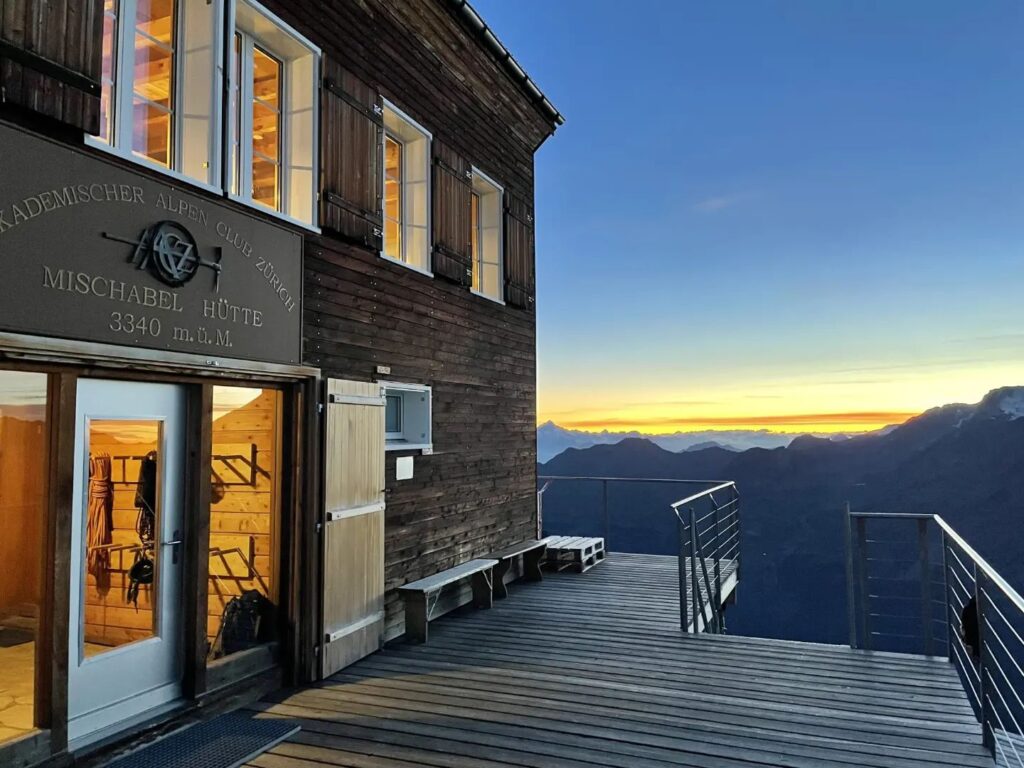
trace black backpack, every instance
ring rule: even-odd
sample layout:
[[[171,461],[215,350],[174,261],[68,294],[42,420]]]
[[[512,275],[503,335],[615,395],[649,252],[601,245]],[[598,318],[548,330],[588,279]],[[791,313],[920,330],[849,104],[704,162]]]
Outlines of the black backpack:
[[[274,605],[256,589],[245,591],[241,596],[233,597],[225,606],[218,634],[220,645],[218,657],[232,654],[272,640],[274,635]],[[210,650],[216,651],[217,638]]]
[[[964,607],[961,614],[961,637],[965,645],[971,654],[972,658],[977,662],[980,658],[980,640],[978,616],[977,602],[975,598],[971,597]]]

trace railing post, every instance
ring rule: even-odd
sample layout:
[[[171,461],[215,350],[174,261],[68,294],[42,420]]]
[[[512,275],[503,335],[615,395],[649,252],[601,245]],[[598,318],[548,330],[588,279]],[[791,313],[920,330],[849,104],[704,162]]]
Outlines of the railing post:
[[[603,523],[605,550],[610,552],[610,520],[608,502],[608,480],[602,480]]]
[[[986,599],[982,584],[984,573],[979,573],[976,561],[973,565],[975,581],[974,585],[978,627],[979,681],[979,696],[981,708],[981,723],[983,730],[983,744],[995,755],[995,742],[993,728],[994,717],[992,700],[988,693],[988,688],[986,676],[991,680],[989,657],[986,640],[984,603]]]
[[[720,529],[720,518],[718,504],[712,501],[714,505],[713,514],[713,527],[715,544],[713,552],[713,563],[716,586],[715,599],[716,613],[721,610],[722,581],[721,572],[721,552]],[[721,620],[719,617],[717,631],[722,632]]]
[[[918,536],[919,558],[921,573],[921,613],[924,653],[928,656],[934,656],[931,607],[930,570],[930,555],[928,543],[927,518],[918,518]]]
[[[704,618],[701,602],[700,584],[697,569],[697,561],[699,546],[696,524],[696,517],[694,508],[690,507],[689,513],[690,527],[690,539],[691,561],[690,565],[691,581],[691,602],[693,609],[693,625],[694,633],[699,633],[698,617],[701,622]]]
[[[676,513],[678,525],[678,570],[680,625],[683,632],[689,632],[689,625],[687,619],[688,608],[687,603],[687,583],[686,560],[686,544],[685,525],[681,516]]]
[[[856,554],[858,578],[858,590],[860,598],[860,607],[862,635],[859,647],[870,650],[872,646],[872,642],[870,626],[870,612],[867,570],[867,562],[866,519],[862,517],[856,517]]]
[[[736,541],[735,570],[737,582],[741,579],[741,574],[740,570],[742,561],[742,529],[740,509],[740,495],[737,487],[733,485],[732,490],[735,503]]]
[[[951,596],[947,555],[948,543],[945,530],[941,530],[942,561],[943,579],[943,621],[946,631],[947,656],[950,662],[954,662],[953,633],[952,617],[953,611],[953,602]]]
[[[853,518],[847,501],[844,518],[844,538],[846,553],[846,573],[847,589],[849,642],[851,648],[857,648],[856,594],[854,582],[853,549]]]

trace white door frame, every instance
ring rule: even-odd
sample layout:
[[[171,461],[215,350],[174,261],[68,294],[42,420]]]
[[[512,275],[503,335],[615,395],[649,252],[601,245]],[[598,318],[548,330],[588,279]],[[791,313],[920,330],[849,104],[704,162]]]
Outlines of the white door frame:
[[[181,699],[184,643],[184,616],[182,598],[182,580],[184,572],[184,545],[172,545],[184,535],[186,389],[179,385],[80,378],[77,392],[70,568],[68,687],[68,732],[72,749],[115,733]],[[86,531],[89,453],[87,447],[90,420],[152,420],[161,422],[158,473],[159,512],[157,522],[155,636],[120,646],[89,658],[84,658],[84,620]]]

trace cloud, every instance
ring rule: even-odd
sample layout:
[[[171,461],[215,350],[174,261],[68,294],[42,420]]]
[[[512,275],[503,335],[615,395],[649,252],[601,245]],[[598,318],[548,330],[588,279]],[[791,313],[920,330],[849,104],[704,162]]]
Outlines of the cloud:
[[[693,205],[692,210],[701,213],[715,213],[733,206],[740,202],[744,197],[741,195],[729,195],[712,197],[702,200]]]
[[[835,413],[731,416],[679,417],[619,418],[591,419],[561,422],[561,426],[576,429],[626,427],[631,428],[661,428],[691,426],[716,427],[784,426],[859,425],[869,427],[901,423],[919,414],[915,412],[893,411],[861,411]]]
[[[705,406],[718,405],[719,401],[707,400],[676,400],[672,401],[654,401],[623,403],[624,407],[649,407],[654,406],[658,407],[673,406]]]

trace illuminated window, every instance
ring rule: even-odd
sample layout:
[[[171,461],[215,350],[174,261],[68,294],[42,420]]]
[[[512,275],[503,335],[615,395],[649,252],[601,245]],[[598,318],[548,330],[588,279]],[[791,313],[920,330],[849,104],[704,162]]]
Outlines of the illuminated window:
[[[316,224],[319,51],[285,24],[250,0],[104,0],[99,133],[89,141],[144,164],[163,170],[308,225]],[[223,35],[227,18],[233,18],[236,26],[225,51]],[[227,74],[228,105],[223,105],[224,70]]]
[[[278,640],[279,569],[281,492],[282,394],[277,390],[216,385],[213,390],[209,578],[207,621],[208,659],[213,660]]]
[[[392,137],[386,134],[384,154],[385,183],[384,196],[384,254],[392,259],[402,260],[403,253],[402,232],[403,217],[402,212],[402,156],[403,145]]]
[[[42,670],[48,671],[50,660],[45,653],[46,643],[39,643],[40,618],[45,612],[43,566],[48,514],[47,499],[47,377],[43,374],[0,370],[0,532],[0,561],[4,562],[0,574],[0,743],[23,736],[35,729],[36,680]]]
[[[242,200],[250,201],[304,223],[313,223],[316,197],[316,111],[318,51],[269,14],[250,2],[238,2],[235,13],[236,26],[231,67],[231,193]]]
[[[392,105],[385,102],[384,111],[384,222],[383,255],[416,270],[429,273],[430,241],[430,133]]]
[[[101,92],[99,140],[109,144],[112,138],[113,124],[112,106],[115,96],[116,52],[118,4],[117,0],[105,0],[104,8],[102,48]]]
[[[105,0],[103,22],[100,129],[96,140],[125,155],[180,174],[208,186],[218,182],[217,63],[220,56],[217,29],[221,13],[220,3],[207,0]]]
[[[499,302],[503,302],[503,250],[502,239],[503,189],[481,172],[473,168],[473,191],[471,199],[472,292]]]

